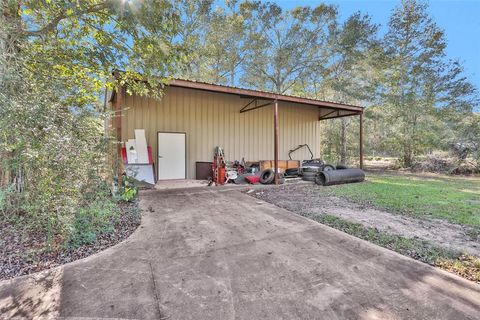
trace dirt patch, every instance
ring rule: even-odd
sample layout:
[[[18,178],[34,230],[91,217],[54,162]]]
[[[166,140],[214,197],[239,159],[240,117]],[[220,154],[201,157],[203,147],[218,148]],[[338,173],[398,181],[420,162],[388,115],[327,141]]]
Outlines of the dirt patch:
[[[290,185],[258,191],[250,194],[258,198],[304,216],[323,215],[333,215],[352,222],[359,223],[366,227],[373,228],[389,233],[405,237],[429,241],[447,249],[470,253],[476,256],[480,256],[480,235],[477,229],[450,223],[445,221],[433,219],[417,219],[377,209],[367,205],[354,203],[345,199],[321,194],[321,187],[309,185]]]
[[[16,232],[13,227],[7,223],[0,221],[0,280],[7,279],[36,272],[81,259],[96,253],[114,245],[127,238],[140,224],[140,216],[138,208],[138,203],[125,203],[123,202],[119,204],[121,213],[120,217],[115,222],[113,232],[98,235],[95,242],[75,249],[68,249],[60,245],[51,250],[45,250],[45,235],[32,233],[27,234]]]

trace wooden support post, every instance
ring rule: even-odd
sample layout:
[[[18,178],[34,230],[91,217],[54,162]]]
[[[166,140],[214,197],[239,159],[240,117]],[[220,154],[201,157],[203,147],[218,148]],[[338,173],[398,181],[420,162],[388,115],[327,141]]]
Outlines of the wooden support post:
[[[123,161],[121,152],[122,148],[122,115],[123,103],[124,95],[125,91],[123,86],[118,86],[117,90],[115,95],[113,120],[115,137],[116,137],[117,159],[117,164],[116,162],[117,170],[117,174],[120,182],[121,175],[123,174]]]
[[[363,111],[362,111],[359,116],[359,163],[360,169],[363,169],[364,165],[363,143]]]
[[[115,106],[114,121],[115,133],[118,144],[118,156],[121,157],[121,146],[120,142],[122,141],[122,135],[121,137],[122,132],[121,128],[122,124],[122,114],[123,94],[124,92],[123,87],[119,87],[117,90],[115,98]]]
[[[274,182],[277,186],[279,183],[279,177],[278,172],[279,166],[278,162],[279,158],[279,152],[278,148],[279,144],[279,130],[278,109],[278,100],[275,100],[274,103],[274,163],[275,177]]]

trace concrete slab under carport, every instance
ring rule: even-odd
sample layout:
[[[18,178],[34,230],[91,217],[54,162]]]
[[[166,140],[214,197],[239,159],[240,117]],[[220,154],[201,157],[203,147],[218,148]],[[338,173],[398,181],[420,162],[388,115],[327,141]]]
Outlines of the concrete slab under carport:
[[[220,191],[222,192],[228,190],[246,190],[251,189],[255,190],[259,189],[275,187],[276,186],[272,184],[266,185],[258,183],[256,184],[250,184],[246,182],[239,184],[234,183],[231,181],[222,185],[215,185],[213,182],[210,186],[208,180],[184,179],[178,179],[174,180],[163,180],[157,181],[156,185],[148,185],[145,189],[153,189],[161,191],[176,190],[182,189],[181,191],[191,190],[197,193],[200,189],[204,189],[206,191],[211,191],[215,192]],[[305,181],[298,177],[288,177],[285,181],[286,184],[313,184],[313,182]]]
[[[158,319],[477,319],[480,312],[480,286],[474,283],[350,236],[236,191],[225,189],[196,188],[187,190],[143,191],[140,196],[143,215],[141,227],[126,241],[94,256],[45,272],[0,283],[0,314],[6,318],[14,316],[71,317]]]

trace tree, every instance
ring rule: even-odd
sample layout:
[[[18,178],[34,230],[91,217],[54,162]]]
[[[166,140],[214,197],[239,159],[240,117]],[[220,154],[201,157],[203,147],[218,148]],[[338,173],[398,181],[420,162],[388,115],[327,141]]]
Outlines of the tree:
[[[94,0],[74,2],[68,1],[50,1],[42,2],[25,0],[20,8],[17,1],[5,1],[2,7],[2,12],[9,12],[2,34],[10,39],[8,43],[18,45],[16,58],[22,58],[24,62],[25,72],[29,72],[37,78],[60,78],[71,87],[83,84],[86,92],[97,92],[114,69],[124,70],[122,82],[129,78],[137,78],[141,76],[152,85],[159,83],[158,77],[164,77],[171,72],[171,67],[180,60],[183,52],[181,47],[170,41],[176,33],[176,22],[180,19],[168,1],[149,1],[129,3],[121,0],[109,1]],[[135,89],[141,92],[151,86],[137,82]],[[12,51],[10,46],[6,49]]]
[[[175,12],[179,18],[178,22],[178,33],[173,35],[169,41],[176,42],[182,45],[186,54],[184,63],[178,67],[173,73],[174,76],[187,79],[208,81],[205,69],[209,64],[205,58],[205,54],[209,53],[205,48],[205,39],[208,33],[209,26],[212,16],[212,5],[213,1],[197,0],[175,0],[174,3]]]
[[[321,65],[325,58],[325,49],[327,45],[329,28],[333,26],[337,12],[335,7],[330,5],[320,5],[314,8],[304,7],[298,7],[289,11],[284,11],[276,4],[267,3],[259,7],[259,12],[251,22],[254,29],[252,40],[253,49],[246,59],[242,77],[243,82],[252,87],[282,93],[287,92],[310,72],[313,67]]]
[[[369,102],[373,93],[372,77],[370,63],[367,58],[378,44],[376,37],[377,33],[377,26],[372,24],[368,15],[363,15],[358,12],[350,16],[342,25],[335,23],[330,29],[327,42],[325,60],[312,68],[294,89],[295,94],[305,95],[317,99],[354,104]],[[326,124],[324,149],[331,155],[335,154],[334,158],[338,156],[336,160],[342,163],[347,163],[349,146],[357,146],[358,139],[352,135],[349,129],[352,125],[352,119],[348,118],[328,121]],[[352,126],[356,129],[356,125]]]
[[[110,174],[105,154],[110,137],[104,133],[103,123],[108,114],[98,99],[106,85],[110,90],[120,83],[128,83],[129,92],[135,91],[139,94],[159,95],[158,85],[165,83],[173,68],[183,60],[183,48],[171,40],[176,34],[179,17],[174,8],[168,1],[149,1],[137,2],[88,0],[84,1],[25,1],[2,1],[0,16],[1,72],[0,79],[0,164],[1,178],[0,193],[8,193],[8,201],[0,201],[0,210],[11,213],[20,212],[27,213],[30,223],[39,230],[57,233],[66,232],[75,212],[89,201],[93,201],[104,190]],[[111,73],[114,69],[125,70],[117,81],[112,81]]]
[[[446,44],[443,32],[427,14],[427,4],[414,0],[403,0],[393,13],[389,21],[389,29],[384,39],[384,58],[381,62],[382,74],[382,102],[390,128],[391,142],[396,150],[400,151],[402,164],[408,167],[413,164],[414,156],[426,151],[431,147],[440,144],[440,136],[435,129],[439,109],[460,104],[464,97],[472,94],[473,87],[469,86],[464,78],[460,77],[459,70],[445,60],[445,50]]]
[[[199,58],[191,60],[191,63],[196,65],[190,69],[196,71],[193,77],[200,80],[216,83],[235,85],[237,72],[244,58],[248,51],[248,41],[246,41],[246,33],[245,14],[248,14],[249,6],[242,4],[236,1],[227,1],[224,8],[219,7],[212,11],[203,10],[203,15],[208,17],[208,21],[204,20],[204,23],[202,27],[203,33],[193,55]]]
[[[263,4],[258,1],[246,1],[228,0],[224,9],[219,8],[213,13],[208,32],[205,41],[205,45],[206,57],[212,61],[211,65],[215,68],[210,70],[217,80],[213,82],[227,83],[232,86],[237,85],[238,77],[243,71],[247,57],[251,55],[256,44],[259,33],[263,33],[263,29],[255,29],[255,24],[259,14],[271,5],[267,3]]]

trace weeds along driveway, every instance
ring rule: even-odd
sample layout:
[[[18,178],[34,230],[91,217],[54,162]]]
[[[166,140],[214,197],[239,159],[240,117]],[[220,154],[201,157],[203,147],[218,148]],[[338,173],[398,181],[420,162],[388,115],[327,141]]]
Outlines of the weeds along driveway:
[[[422,319],[475,319],[480,311],[480,286],[476,284],[345,234],[236,191],[220,191],[206,188],[193,190],[149,191],[141,192],[142,223],[140,228],[124,242],[94,256],[41,273],[0,282],[0,313],[4,318],[19,317],[76,317],[154,319]]]

